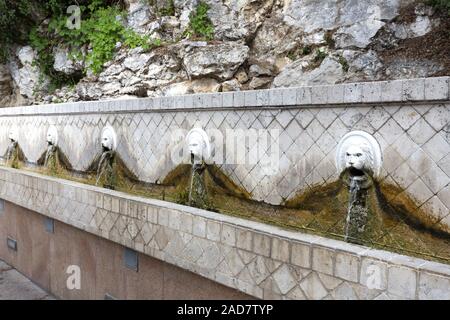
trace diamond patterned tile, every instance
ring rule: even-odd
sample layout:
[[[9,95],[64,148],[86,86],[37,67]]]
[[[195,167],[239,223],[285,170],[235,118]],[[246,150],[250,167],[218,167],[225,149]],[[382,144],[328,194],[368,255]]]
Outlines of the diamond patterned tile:
[[[434,194],[438,193],[442,188],[450,183],[450,179],[437,165],[433,163],[431,168],[425,173],[420,176],[422,180],[429,188]]]
[[[378,132],[385,140],[389,145],[395,142],[403,133],[403,129],[398,125],[394,119],[389,119],[378,131]]]
[[[422,118],[420,118],[408,131],[409,136],[418,144],[421,145],[428,141],[431,137],[435,135],[435,130]]]
[[[444,135],[439,132],[432,138],[426,143],[423,146],[423,148],[432,159],[436,162],[438,162],[443,158],[450,154],[450,143],[442,136]]]
[[[405,130],[407,130],[421,117],[419,113],[412,107],[409,106],[405,107],[401,107],[393,116],[393,117],[400,126]]]
[[[407,191],[411,194],[418,200],[419,204],[423,204],[425,202],[434,195],[419,177],[415,182],[408,187]]]

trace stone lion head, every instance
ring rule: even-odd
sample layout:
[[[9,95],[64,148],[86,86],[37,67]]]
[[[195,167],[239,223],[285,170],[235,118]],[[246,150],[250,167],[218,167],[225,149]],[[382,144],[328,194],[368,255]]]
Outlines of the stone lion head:
[[[345,168],[352,168],[369,173],[373,173],[374,169],[374,161],[372,149],[370,146],[365,143],[358,144],[352,144],[347,147],[345,154]]]

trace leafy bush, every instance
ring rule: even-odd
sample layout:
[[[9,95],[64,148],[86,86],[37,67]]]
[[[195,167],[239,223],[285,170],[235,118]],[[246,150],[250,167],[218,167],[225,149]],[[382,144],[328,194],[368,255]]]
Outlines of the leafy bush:
[[[81,11],[81,29],[71,29],[66,26],[68,15],[65,11],[69,5],[73,4],[72,0],[29,1],[21,0],[0,0],[0,60],[6,61],[8,57],[8,46],[13,43],[25,44],[29,43],[38,53],[37,63],[44,74],[50,77],[52,87],[59,87],[64,84],[74,84],[81,78],[82,74],[70,76],[57,72],[53,69],[54,60],[53,49],[58,46],[68,47],[73,58],[84,59],[86,67],[99,74],[104,63],[112,59],[115,52],[117,42],[121,42],[125,47],[134,48],[140,46],[147,50],[158,43],[152,44],[147,37],[142,37],[122,24],[125,14],[119,5],[120,1],[116,0],[81,0],[77,1]],[[29,18],[31,12],[37,8],[42,8],[42,16],[50,17],[48,25],[38,26],[39,21],[34,21]],[[82,47],[89,47],[88,53],[84,57],[81,51]],[[16,32],[17,26],[22,26],[23,32]]]
[[[168,1],[167,5],[163,7],[159,10],[159,14],[162,16],[174,16],[175,14],[175,9],[174,0],[168,0]]]
[[[197,6],[194,12],[191,13],[188,27],[185,32],[185,36],[189,38],[200,38],[208,40],[212,40],[214,36],[214,27],[212,23],[207,14],[209,9],[209,5],[201,1],[200,1]]]
[[[428,0],[427,3],[427,4],[432,6],[439,10],[441,10],[448,13],[450,16],[450,0]]]

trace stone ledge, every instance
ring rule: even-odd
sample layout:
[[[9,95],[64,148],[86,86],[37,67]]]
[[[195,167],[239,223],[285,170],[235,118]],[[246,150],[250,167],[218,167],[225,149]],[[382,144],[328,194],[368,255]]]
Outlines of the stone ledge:
[[[422,299],[444,299],[450,295],[450,286],[442,286],[443,281],[450,284],[450,266],[442,264],[351,244],[327,238],[285,230],[277,227],[154,199],[143,198],[111,190],[13,169],[0,167],[0,198],[154,257],[259,298],[275,297],[282,298],[296,298],[300,289],[307,299],[317,297],[317,290],[323,293],[323,297],[335,295],[334,288],[326,287],[330,283],[346,283],[346,288],[354,288],[359,292],[375,289],[376,297],[390,296],[395,298]],[[370,279],[374,268],[378,268],[380,276],[374,287]]]
[[[379,103],[413,103],[443,101],[450,101],[450,77],[425,78],[371,82],[349,83],[332,85],[312,86],[259,90],[197,94],[151,98],[123,99],[40,105],[6,108],[0,108],[0,116],[37,115],[70,114],[86,113],[131,112],[201,109],[223,110],[227,108],[286,107],[305,107],[329,105],[355,105]]]

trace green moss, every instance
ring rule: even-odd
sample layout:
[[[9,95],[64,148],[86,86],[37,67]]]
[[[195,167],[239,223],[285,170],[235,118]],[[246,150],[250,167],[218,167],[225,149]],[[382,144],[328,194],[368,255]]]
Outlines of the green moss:
[[[450,14],[450,0],[429,0],[425,1],[425,3],[431,6],[432,6],[438,10],[447,13],[449,16]]]
[[[310,54],[312,52],[312,48],[309,46],[303,46],[305,47],[297,48],[296,48],[288,53],[287,56],[288,58],[292,60],[296,60],[300,57]]]
[[[204,174],[206,188],[214,209],[220,213],[275,225],[285,228],[341,240],[344,238],[349,196],[348,187],[340,180],[328,184],[320,185],[296,195],[280,206],[272,205],[252,200],[249,193],[237,185],[217,166],[209,165]],[[423,211],[398,187],[388,184],[374,182],[374,187],[368,190],[368,208],[370,217],[361,243],[372,247],[429,259],[450,264],[450,236],[435,229],[435,221]],[[191,165],[180,165],[170,172],[160,185],[140,182],[130,175],[121,160],[117,158],[114,169],[117,173],[116,190],[136,195],[187,204],[191,170]],[[95,176],[90,173],[80,177],[63,170],[57,175],[63,178],[95,185]]]
[[[313,60],[316,64],[320,65],[321,62],[327,57],[327,53],[319,49],[317,49],[316,52],[316,54]]]
[[[338,61],[341,65],[343,70],[345,71],[343,72],[348,72],[349,68],[349,66],[348,62],[343,56],[339,56]]]
[[[174,16],[175,14],[175,9],[174,0],[168,0],[166,5],[159,9],[159,14],[162,16]]]

